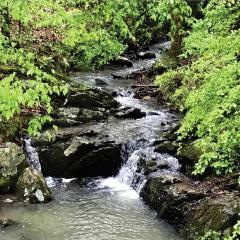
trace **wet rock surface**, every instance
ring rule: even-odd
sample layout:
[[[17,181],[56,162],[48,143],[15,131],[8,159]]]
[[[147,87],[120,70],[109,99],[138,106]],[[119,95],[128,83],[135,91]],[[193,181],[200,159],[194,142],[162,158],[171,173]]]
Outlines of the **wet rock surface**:
[[[138,58],[143,60],[147,59],[151,59],[156,58],[156,54],[152,52],[139,52],[137,55]]]
[[[29,203],[45,203],[51,200],[52,198],[50,191],[43,176],[41,172],[37,170],[35,170],[29,167],[30,168],[25,169],[21,176],[20,177],[17,184],[16,191],[18,199]]]
[[[89,109],[99,108],[103,108],[110,109],[118,106],[118,104],[116,100],[108,93],[104,91],[97,89],[88,89],[70,94],[67,98],[64,104],[65,107],[75,107]]]
[[[108,84],[103,80],[105,79],[97,78],[96,77],[95,82],[97,86],[103,86]]]
[[[133,62],[126,57],[120,56],[122,57],[118,57],[116,60],[112,61],[112,65],[113,64],[121,66],[133,67],[131,66],[133,66]]]
[[[14,191],[18,178],[27,165],[27,160],[25,155],[23,149],[14,143],[8,142],[4,146],[0,148],[0,193],[5,193]]]
[[[157,211],[159,216],[175,226],[180,233],[188,239],[196,239],[196,237],[203,234],[210,229],[217,231],[223,231],[229,228],[235,224],[239,218],[240,206],[239,199],[240,195],[239,191],[221,191],[215,184],[214,186],[219,190],[214,194],[206,190],[206,187],[202,186],[198,186],[199,182],[196,182],[180,173],[171,173],[167,171],[160,174],[154,174],[150,175],[144,187],[141,192],[141,195],[144,201],[150,206]]]
[[[119,103],[115,100],[111,94],[102,90],[98,89],[90,89],[80,90],[76,88],[71,90],[69,95],[65,98],[62,99],[55,109],[55,113],[53,117],[53,123],[60,127],[66,127],[77,126],[87,122],[94,121],[100,121],[108,118],[110,110],[118,107]]]
[[[4,217],[0,217],[0,230],[3,229],[4,229],[11,226],[15,224],[16,223],[12,220],[8,218]]]
[[[39,157],[41,162],[43,174],[46,176],[63,177],[67,178],[78,177],[84,177],[107,176],[115,175],[119,168],[121,164],[121,159],[120,154],[122,146],[106,138],[104,139],[99,139],[87,132],[85,136],[76,136],[71,138],[66,141],[59,141],[57,140],[51,144],[48,144],[39,148]]]
[[[146,116],[146,113],[141,111],[142,110],[138,108],[122,107],[124,108],[117,109],[113,115],[117,118],[123,119],[130,118],[136,119],[141,118]]]

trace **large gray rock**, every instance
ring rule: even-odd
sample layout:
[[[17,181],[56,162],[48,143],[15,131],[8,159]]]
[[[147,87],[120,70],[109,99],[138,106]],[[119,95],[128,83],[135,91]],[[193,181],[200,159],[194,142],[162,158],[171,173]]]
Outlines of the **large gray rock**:
[[[93,121],[98,121],[103,120],[107,118],[109,114],[109,111],[104,108],[96,108],[90,109],[86,108],[66,107],[62,107],[64,108],[59,108],[59,111],[54,120],[54,124],[60,127],[66,127],[77,126],[83,123]]]
[[[179,232],[188,239],[196,239],[197,235],[202,235],[210,229],[217,231],[223,231],[234,225],[239,218],[240,206],[240,198],[237,192],[228,192],[227,190],[225,194],[221,192],[217,195],[212,196],[196,186],[192,180],[181,174],[177,173],[170,173],[167,171],[160,174],[152,174],[141,192],[141,196],[146,203],[154,209],[155,209],[160,217],[165,219],[176,227]]]
[[[27,162],[26,157],[22,148],[15,144],[16,143],[7,142],[4,147],[0,147],[0,194],[1,192],[5,193],[14,191],[18,178],[22,172],[27,166]]]
[[[30,167],[26,169],[25,170],[20,177],[17,183],[16,191],[18,199],[29,203],[45,203],[51,200],[52,198],[51,193],[41,172],[33,169]]]
[[[77,92],[71,93],[67,98],[64,105],[66,107],[73,107],[89,109],[102,108],[109,109],[114,108],[118,106],[118,102],[112,97],[112,95],[106,92],[99,89],[88,89]]]
[[[110,110],[117,108],[120,104],[114,99],[112,95],[106,92],[99,89],[91,89],[79,90],[78,88],[71,89],[69,95],[65,98],[59,100],[55,107],[55,112],[53,115],[53,123],[60,127],[72,127],[80,125],[87,122],[94,121],[98,121],[105,120],[109,115]]]
[[[103,138],[92,137],[90,133],[90,136],[83,136],[75,137],[71,138],[66,141],[58,141],[58,140],[51,144],[46,145],[39,148],[39,157],[41,162],[43,174],[47,176],[64,177],[68,178],[71,177],[86,177],[107,176],[111,176],[116,174],[121,164],[121,145]]]

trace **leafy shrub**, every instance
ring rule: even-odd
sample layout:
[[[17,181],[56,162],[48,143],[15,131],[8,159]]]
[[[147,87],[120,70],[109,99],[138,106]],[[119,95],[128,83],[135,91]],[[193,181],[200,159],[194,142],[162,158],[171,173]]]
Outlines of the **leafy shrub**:
[[[231,232],[231,233],[226,236],[223,236],[221,233],[214,231],[211,230],[207,232],[206,233],[205,235],[199,238],[199,240],[238,240],[240,237],[240,221],[238,221],[233,227],[233,228]]]
[[[240,5],[239,1],[231,0],[222,0],[220,1],[212,0],[208,5],[204,11],[204,18],[195,22],[191,33],[184,41],[184,46],[182,59],[190,63],[157,77],[156,82],[165,94],[167,99],[171,105],[175,105],[181,110],[186,112],[182,125],[179,131],[179,139],[184,140],[189,138],[193,138],[197,139],[196,143],[198,148],[202,149],[203,154],[196,166],[195,174],[200,174],[210,167],[218,174],[225,173],[230,173],[239,169],[240,137],[240,84],[239,80],[240,76],[239,67],[240,32],[239,28],[240,10]],[[177,78],[178,84],[175,83]]]

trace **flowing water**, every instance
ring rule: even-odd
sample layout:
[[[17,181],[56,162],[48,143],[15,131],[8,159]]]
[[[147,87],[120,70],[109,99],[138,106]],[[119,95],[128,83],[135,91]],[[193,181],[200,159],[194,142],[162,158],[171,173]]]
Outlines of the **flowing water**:
[[[117,90],[122,92],[117,98],[121,105],[139,108],[147,113],[146,117],[137,120],[129,119],[122,120],[111,118],[106,122],[93,124],[87,124],[81,127],[91,128],[114,139],[124,143],[122,150],[123,165],[116,177],[92,179],[86,179],[80,182],[73,180],[46,178],[54,196],[54,201],[44,205],[33,205],[18,203],[3,205],[0,214],[14,220],[18,223],[0,232],[0,240],[122,240],[176,240],[180,239],[172,227],[157,218],[156,213],[148,208],[139,197],[139,193],[146,180],[142,171],[138,169],[140,158],[150,156],[160,162],[167,162],[170,166],[169,171],[177,171],[179,167],[177,160],[169,155],[154,152],[153,142],[165,131],[175,124],[177,120],[175,116],[162,109],[152,102],[134,99],[132,94],[125,87],[135,82],[131,80],[113,79],[112,74],[125,74],[151,65],[156,60],[146,60],[144,61],[135,61],[132,68],[107,67],[105,70],[88,73],[75,73],[73,77],[74,81],[95,85],[94,78],[99,77],[109,84],[104,89],[110,91]],[[40,169],[37,152],[31,145],[30,140],[25,140],[25,147],[29,157],[29,163],[33,168]],[[157,58],[162,57],[158,50],[159,44],[151,48],[157,54]]]

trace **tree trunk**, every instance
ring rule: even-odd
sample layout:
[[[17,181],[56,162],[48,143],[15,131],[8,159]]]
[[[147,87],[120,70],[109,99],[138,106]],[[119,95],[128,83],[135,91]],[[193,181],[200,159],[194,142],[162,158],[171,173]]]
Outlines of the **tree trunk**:
[[[3,8],[1,12],[2,18],[2,22],[1,31],[4,36],[8,38],[10,38],[10,25],[11,21],[10,18],[9,9],[10,8],[7,7]]]

